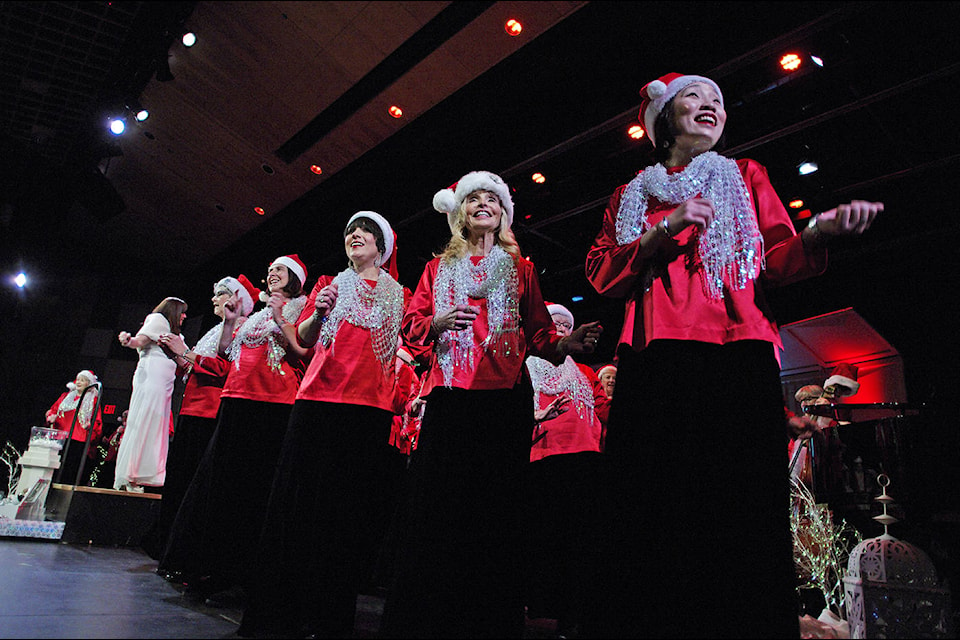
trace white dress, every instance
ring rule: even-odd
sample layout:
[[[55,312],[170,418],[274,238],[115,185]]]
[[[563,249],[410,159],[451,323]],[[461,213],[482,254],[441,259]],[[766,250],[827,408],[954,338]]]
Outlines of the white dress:
[[[170,332],[169,323],[160,313],[150,313],[136,335],[145,335],[151,339],[147,346],[138,348],[139,361],[133,377],[131,398],[125,430],[117,455],[114,488],[119,490],[130,484],[153,486],[163,486],[165,478],[165,466],[169,442],[169,431],[172,419],[171,403],[176,371],[176,363],[166,355],[156,341],[161,333]]]

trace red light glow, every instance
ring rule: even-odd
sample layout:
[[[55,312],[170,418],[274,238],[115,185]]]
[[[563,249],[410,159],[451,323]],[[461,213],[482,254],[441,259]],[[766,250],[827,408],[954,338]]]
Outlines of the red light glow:
[[[509,19],[505,24],[505,30],[508,35],[513,36],[518,36],[522,31],[522,24],[518,21],[514,19]]]
[[[639,125],[632,125],[627,132],[630,137],[637,140],[641,139],[645,136],[645,132],[643,128]]]
[[[812,211],[809,209],[804,209],[796,214],[795,219],[800,220],[807,219],[812,217]]]
[[[322,168],[318,165],[315,164],[310,166],[310,171],[314,173],[314,174],[321,175],[322,173]]]
[[[255,207],[254,210],[257,214],[261,216],[265,215],[265,211],[263,208],[259,207]]]
[[[116,409],[116,405],[104,405],[103,412],[103,414],[108,415],[112,415],[114,414]]]
[[[540,184],[544,183],[545,181],[545,176],[538,172],[532,175],[531,178],[535,183]]]
[[[393,105],[388,110],[391,116],[395,118],[400,118],[404,115],[402,109],[395,105]]]
[[[802,199],[796,199],[789,202],[789,207],[791,208],[798,209],[802,207],[803,207],[804,203]]]
[[[801,65],[802,61],[801,57],[794,53],[790,53],[783,56],[780,60],[780,64],[783,69],[787,71],[794,71]]]

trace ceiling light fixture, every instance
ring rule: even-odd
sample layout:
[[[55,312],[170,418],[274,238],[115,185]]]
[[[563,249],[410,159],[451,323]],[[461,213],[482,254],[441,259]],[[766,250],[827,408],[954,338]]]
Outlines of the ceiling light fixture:
[[[789,206],[790,208],[799,209],[803,207],[804,203],[802,199],[796,199],[789,202]]]
[[[543,184],[546,180],[544,175],[542,173],[536,172],[531,177],[531,178],[535,183],[539,184]]]
[[[149,115],[149,111],[145,109],[141,109],[137,111],[135,117],[138,122],[142,122],[148,119]]]
[[[803,59],[798,55],[794,53],[790,53],[783,56],[780,60],[780,64],[783,69],[787,71],[794,71],[800,67]]]
[[[798,165],[798,171],[800,175],[808,175],[818,171],[819,168],[817,164],[813,162],[806,161]]]
[[[819,57],[811,54],[810,58],[813,63],[820,67],[824,67],[824,61]]]
[[[126,124],[123,118],[113,118],[109,120],[108,126],[111,133],[116,136],[122,135],[125,132]]]
[[[183,36],[181,40],[184,46],[189,48],[193,46],[196,42],[196,35],[192,32],[187,31]]]
[[[27,280],[25,274],[21,272],[13,279],[14,283],[17,287],[22,289],[26,286]]]
[[[505,24],[505,30],[508,35],[513,36],[517,36],[521,33],[523,28],[521,23],[514,19],[509,19]]]
[[[310,171],[317,175],[321,175],[322,173],[322,168],[318,165],[314,164],[310,166]]]
[[[638,125],[633,125],[629,127],[627,132],[630,137],[637,140],[641,139],[645,136],[645,132],[642,126]]]
[[[391,116],[395,118],[400,118],[404,115],[402,109],[395,105],[391,105],[388,110]]]
[[[265,215],[265,210],[262,208],[258,206],[259,207],[254,207],[254,212],[261,216]]]

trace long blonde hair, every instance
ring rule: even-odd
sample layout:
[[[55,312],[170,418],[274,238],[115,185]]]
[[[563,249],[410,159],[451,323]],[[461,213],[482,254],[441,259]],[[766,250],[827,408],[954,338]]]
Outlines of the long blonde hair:
[[[433,255],[450,264],[466,256],[468,251],[466,220],[466,202],[470,194],[466,195],[453,214],[453,232],[449,241],[442,253]],[[502,214],[500,226],[495,238],[496,244],[513,256],[515,261],[521,258],[521,250],[513,232],[511,228],[504,224],[507,215],[501,203]]]

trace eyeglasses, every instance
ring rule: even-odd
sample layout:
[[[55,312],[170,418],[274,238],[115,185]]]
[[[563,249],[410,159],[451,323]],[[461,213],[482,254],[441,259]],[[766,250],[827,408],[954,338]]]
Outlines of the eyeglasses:
[[[573,325],[567,322],[554,322],[555,326],[559,328],[564,328],[572,331]]]

